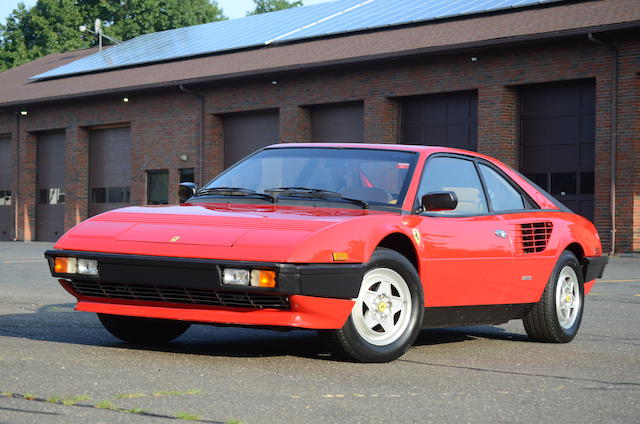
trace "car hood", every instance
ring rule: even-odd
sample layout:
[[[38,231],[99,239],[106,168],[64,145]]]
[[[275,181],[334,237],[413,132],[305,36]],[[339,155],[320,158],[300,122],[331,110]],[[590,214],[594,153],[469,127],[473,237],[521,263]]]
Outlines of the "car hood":
[[[302,262],[332,262],[332,251],[351,251],[350,261],[358,261],[362,259],[365,235],[351,236],[343,232],[337,241],[334,236],[320,237],[318,235],[334,227],[388,213],[354,210],[245,205],[203,206],[184,206],[145,207],[129,207],[100,214],[81,223],[64,234],[55,245],[57,249],[160,256],[203,258],[244,261]]]

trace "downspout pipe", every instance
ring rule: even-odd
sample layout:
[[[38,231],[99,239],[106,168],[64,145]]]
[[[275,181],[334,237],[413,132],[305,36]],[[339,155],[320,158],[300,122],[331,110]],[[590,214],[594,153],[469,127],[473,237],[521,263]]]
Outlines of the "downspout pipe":
[[[205,160],[204,156],[205,134],[205,96],[201,94],[185,88],[183,84],[179,84],[179,89],[185,93],[193,95],[199,98],[201,103],[200,118],[200,128],[199,165],[199,174],[201,181],[200,187],[205,184],[204,176],[204,164]]]
[[[19,216],[19,192],[21,184],[19,179],[20,175],[19,167],[20,163],[20,154],[19,156],[20,148],[20,108],[16,108],[15,112],[16,120],[15,130],[16,132],[15,138],[16,142],[15,157],[15,182],[16,182],[14,195],[12,197],[14,208],[14,241],[17,241],[19,238],[18,234],[19,226],[18,220]]]
[[[613,44],[605,42],[594,37],[593,32],[588,32],[588,39],[593,42],[604,46],[612,50],[613,54],[612,70],[611,107],[611,139],[610,143],[611,147],[610,156],[610,189],[611,195],[610,199],[611,231],[611,245],[610,256],[616,252],[616,182],[617,173],[616,169],[617,163],[617,106],[618,84],[619,62],[619,51],[617,46]]]

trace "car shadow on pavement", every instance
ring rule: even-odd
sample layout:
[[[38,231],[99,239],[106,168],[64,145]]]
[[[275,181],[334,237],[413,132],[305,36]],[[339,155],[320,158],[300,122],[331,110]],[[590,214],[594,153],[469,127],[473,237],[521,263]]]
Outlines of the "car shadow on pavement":
[[[446,343],[451,343],[481,338],[486,339],[504,340],[526,342],[532,341],[524,334],[510,332],[501,327],[488,325],[480,325],[476,326],[470,326],[442,328],[426,329],[422,330],[413,346],[435,345]]]
[[[160,346],[140,345],[121,341],[109,334],[100,323],[95,314],[75,311],[73,302],[65,304],[45,305],[35,309],[24,308],[25,313],[0,315],[0,336],[24,338],[34,340],[81,345],[149,351],[167,352],[194,355],[234,357],[259,357],[290,356],[326,360],[343,360],[330,354],[330,348],[325,339],[314,330],[293,330],[281,332],[266,329],[244,328],[229,326],[192,325],[187,332],[170,343]],[[423,346],[453,343],[480,338],[507,340],[527,340],[526,336],[510,333],[499,327],[483,326],[422,330],[413,346]]]

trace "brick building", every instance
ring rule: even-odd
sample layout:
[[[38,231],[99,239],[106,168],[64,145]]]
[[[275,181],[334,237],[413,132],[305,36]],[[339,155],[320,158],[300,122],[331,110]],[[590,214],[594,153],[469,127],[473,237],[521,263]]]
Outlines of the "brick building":
[[[276,142],[312,141],[435,144],[466,148],[495,156],[524,173],[576,211],[595,221],[606,249],[621,252],[640,251],[640,3],[636,0],[609,0],[526,2],[523,6],[478,12],[470,10],[475,0],[459,15],[350,28],[285,40],[202,52],[194,50],[183,57],[159,57],[114,65],[119,53],[149,49],[186,29],[163,32],[159,38],[144,36],[99,52],[94,49],[53,54],[0,74],[0,240],[55,240],[65,230],[89,216],[121,205],[177,203],[177,182],[191,180],[203,183],[252,150]],[[356,12],[368,17],[366,8],[384,0],[341,1],[195,27],[203,31],[241,31],[288,20],[292,16],[312,22]],[[392,0],[421,7],[422,1]],[[110,66],[96,66],[96,58],[109,62]]]

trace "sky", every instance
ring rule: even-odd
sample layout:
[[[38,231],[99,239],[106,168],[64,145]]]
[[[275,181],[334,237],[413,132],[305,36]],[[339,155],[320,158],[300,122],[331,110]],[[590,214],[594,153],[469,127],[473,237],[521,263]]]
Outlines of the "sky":
[[[236,18],[245,16],[248,10],[254,10],[254,4],[252,0],[217,0],[218,5],[223,9],[225,15],[231,18]],[[6,19],[17,6],[20,0],[0,0],[0,22],[4,23]],[[308,5],[327,2],[331,0],[304,0],[304,5]],[[36,4],[36,0],[22,0],[28,8]]]

